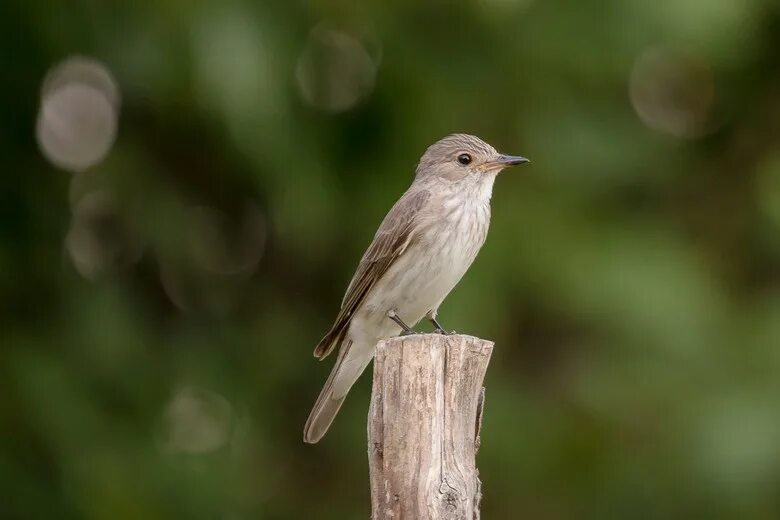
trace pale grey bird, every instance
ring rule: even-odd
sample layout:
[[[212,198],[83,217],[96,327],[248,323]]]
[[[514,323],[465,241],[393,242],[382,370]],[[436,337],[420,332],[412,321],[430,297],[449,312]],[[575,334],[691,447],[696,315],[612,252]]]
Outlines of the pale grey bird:
[[[412,327],[426,316],[440,333],[446,333],[436,319],[439,306],[470,266],[485,241],[490,221],[490,200],[496,175],[506,167],[528,162],[524,157],[504,155],[477,137],[465,134],[452,134],[429,147],[420,159],[413,182],[388,213],[363,257],[347,290],[334,324],[315,349],[314,356],[322,359],[339,345],[338,358],[311,412],[304,429],[304,442],[316,443],[324,436],[350,389],[372,359],[377,341],[402,333],[413,333]]]

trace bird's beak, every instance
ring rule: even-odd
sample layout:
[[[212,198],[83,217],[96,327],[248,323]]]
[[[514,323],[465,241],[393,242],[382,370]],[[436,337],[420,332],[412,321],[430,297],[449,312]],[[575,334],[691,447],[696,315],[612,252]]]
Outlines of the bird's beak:
[[[521,156],[517,156],[503,155],[503,154],[498,156],[496,163],[506,166],[513,166],[521,164],[531,162],[526,158]]]
[[[530,162],[527,158],[520,156],[515,156],[500,154],[493,160],[486,163],[485,164],[486,169],[504,169],[504,168]]]

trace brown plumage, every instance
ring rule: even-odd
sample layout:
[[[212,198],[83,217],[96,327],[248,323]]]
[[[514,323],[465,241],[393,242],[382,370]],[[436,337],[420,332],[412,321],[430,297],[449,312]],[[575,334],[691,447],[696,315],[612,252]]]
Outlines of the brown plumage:
[[[374,346],[381,339],[397,335],[402,328],[387,316],[392,313],[412,327],[425,316],[435,321],[439,305],[470,266],[486,237],[490,216],[489,202],[495,177],[503,168],[528,161],[523,158],[502,155],[479,138],[465,134],[452,134],[429,147],[419,162],[413,183],[387,214],[361,260],[343,299],[341,308],[330,330],[315,348],[314,355],[322,360],[339,344],[340,348],[336,362],[315,404],[304,429],[304,440],[310,443],[317,442],[326,432],[351,387],[373,357]]]
[[[315,348],[314,356],[320,359],[326,357],[343,337],[351,317],[362,302],[368,292],[387,270],[396,258],[400,256],[413,238],[414,217],[420,209],[430,197],[430,192],[429,191],[407,192],[396,203],[384,219],[368,249],[363,256],[344,296],[340,311],[331,329]]]

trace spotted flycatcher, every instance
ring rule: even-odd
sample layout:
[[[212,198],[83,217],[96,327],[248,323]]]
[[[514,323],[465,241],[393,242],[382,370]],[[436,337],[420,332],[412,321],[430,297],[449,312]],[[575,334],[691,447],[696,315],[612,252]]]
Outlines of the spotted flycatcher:
[[[453,133],[428,148],[419,161],[414,181],[388,213],[359,264],[345,295],[334,324],[315,349],[314,355],[321,360],[338,346],[338,357],[305,425],[304,442],[316,443],[324,436],[350,389],[372,359],[377,341],[402,333],[412,333],[412,328],[424,317],[431,321],[438,333],[446,333],[436,319],[439,306],[470,266],[485,241],[490,221],[490,200],[496,175],[506,167],[528,162],[526,158],[500,154],[490,145],[475,136]]]

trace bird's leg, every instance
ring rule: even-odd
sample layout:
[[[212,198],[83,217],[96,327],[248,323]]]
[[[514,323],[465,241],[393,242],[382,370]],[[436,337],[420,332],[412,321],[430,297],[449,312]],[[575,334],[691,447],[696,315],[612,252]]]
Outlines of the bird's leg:
[[[404,322],[397,314],[395,310],[392,309],[387,312],[387,317],[389,318],[402,328],[402,332],[401,335],[403,336],[407,335],[418,334],[416,331],[404,323]]]
[[[437,320],[435,315],[429,313],[427,316],[428,319],[432,324],[435,328],[434,333],[438,334],[449,335],[455,334],[455,331],[449,331],[445,330],[441,324]]]

